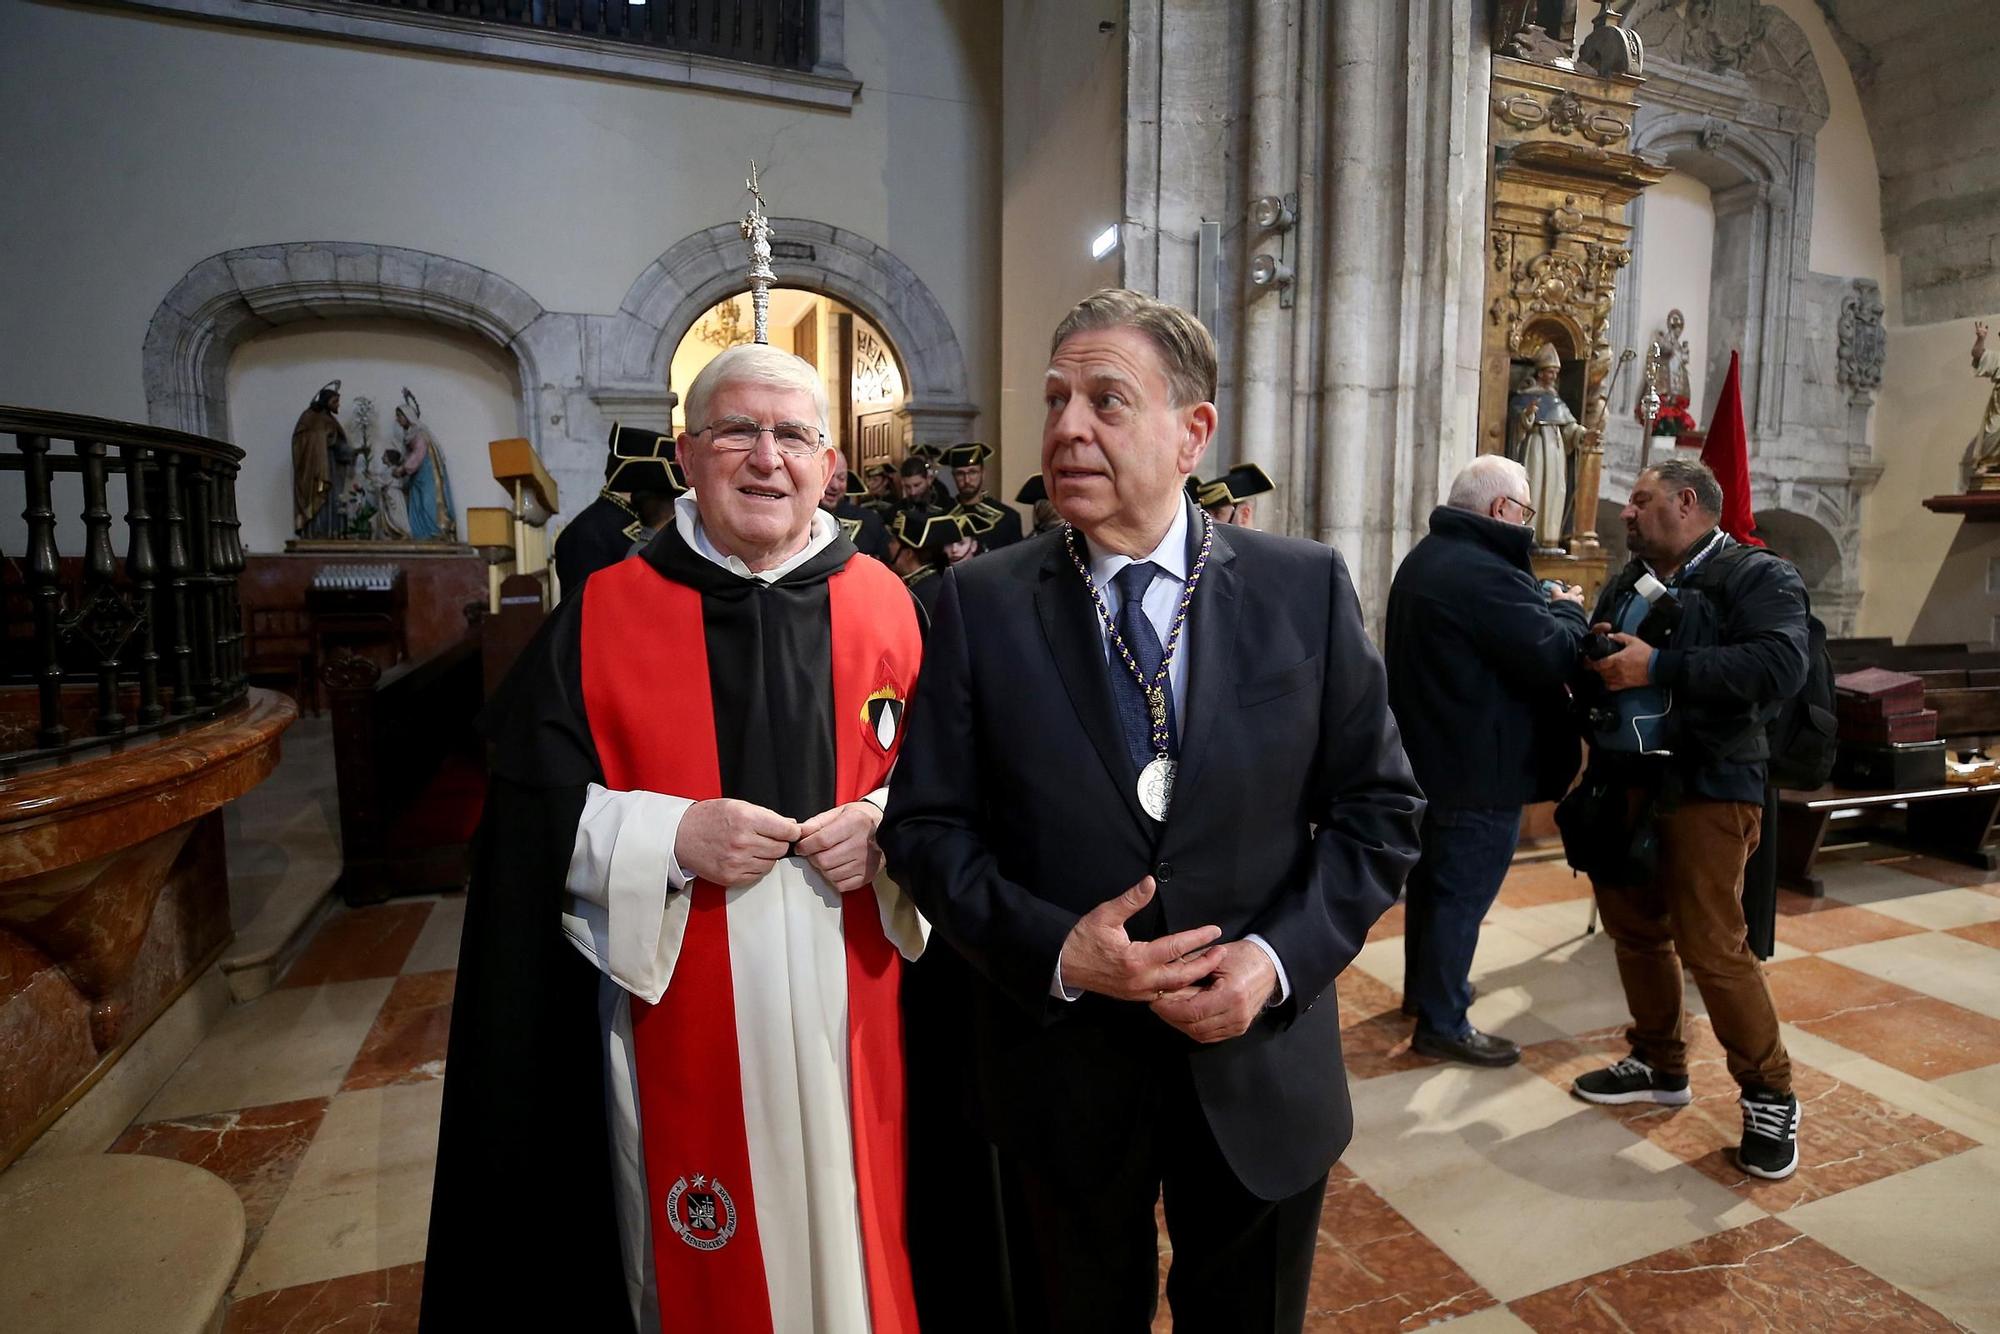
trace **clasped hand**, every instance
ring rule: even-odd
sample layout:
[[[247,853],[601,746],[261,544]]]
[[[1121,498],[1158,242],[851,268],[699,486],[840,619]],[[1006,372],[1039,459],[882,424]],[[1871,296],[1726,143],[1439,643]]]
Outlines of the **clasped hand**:
[[[1199,1042],[1216,1042],[1242,1034],[1254,1021],[1276,989],[1276,971],[1264,951],[1246,940],[1217,945],[1222,929],[1210,924],[1150,941],[1132,941],[1126,931],[1126,922],[1152,899],[1157,885],[1150,876],[1083,915],[1066,940],[1060,955],[1060,975],[1064,986],[1147,1004],[1163,1021]]]
[[[1616,691],[1649,685],[1653,647],[1633,635],[1614,631],[1609,623],[1600,623],[1592,627],[1595,632],[1605,634],[1621,646],[1618,652],[1604,658],[1586,661],[1586,665],[1599,676],[1607,690]]]
[[[797,851],[839,892],[847,893],[872,883],[882,866],[882,856],[874,838],[882,812],[869,801],[846,803],[799,822],[752,803],[726,798],[694,803],[680,821],[675,843],[675,858],[686,874],[728,888],[750,885],[768,874],[777,861]]]

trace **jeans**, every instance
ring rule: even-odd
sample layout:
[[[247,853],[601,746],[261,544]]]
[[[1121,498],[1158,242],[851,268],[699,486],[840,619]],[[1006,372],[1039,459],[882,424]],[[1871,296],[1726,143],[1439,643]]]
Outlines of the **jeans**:
[[[1415,1006],[1419,1031],[1457,1040],[1472,1031],[1466,1015],[1471,999],[1469,976],[1481,922],[1493,903],[1510,867],[1518,839],[1521,807],[1433,806],[1426,809],[1421,830],[1422,854],[1406,885],[1405,952],[1405,997]]]

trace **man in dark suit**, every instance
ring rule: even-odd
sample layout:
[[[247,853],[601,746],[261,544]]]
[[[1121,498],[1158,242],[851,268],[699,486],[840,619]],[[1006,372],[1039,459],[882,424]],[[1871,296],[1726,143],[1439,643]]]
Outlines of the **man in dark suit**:
[[[1145,1331],[1158,1290],[1154,1202],[1163,1190],[1173,1258],[1166,1288],[1179,1331],[1299,1330],[1327,1174],[1352,1134],[1333,986],[1415,862],[1422,803],[1389,712],[1382,663],[1366,638],[1345,563],[1328,547],[1211,523],[1183,493],[1216,427],[1213,339],[1189,313],[1128,291],[1104,291],[1079,304],[1056,330],[1048,376],[1042,475],[1071,530],[1043,534],[947,573],[881,836],[892,870],[945,939],[977,969],[974,1046],[984,1127],[1018,1170],[1035,1251],[1015,1264],[1040,1283],[1055,1328],[1083,1331]]]

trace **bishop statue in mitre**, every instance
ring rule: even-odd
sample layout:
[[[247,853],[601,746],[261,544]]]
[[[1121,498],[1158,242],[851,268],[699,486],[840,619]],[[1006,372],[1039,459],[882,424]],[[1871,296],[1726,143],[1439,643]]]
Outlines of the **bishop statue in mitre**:
[[[1528,477],[1536,550],[1545,554],[1560,551],[1567,494],[1567,456],[1583,430],[1555,387],[1561,368],[1561,357],[1553,345],[1545,343],[1534,357],[1533,379],[1516,390],[1510,399],[1507,455],[1524,466]]]

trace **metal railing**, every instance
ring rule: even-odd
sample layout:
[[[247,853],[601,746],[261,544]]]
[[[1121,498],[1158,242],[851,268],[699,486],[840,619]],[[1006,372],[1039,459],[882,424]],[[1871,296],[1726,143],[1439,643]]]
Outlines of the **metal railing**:
[[[160,428],[0,405],[0,513],[19,495],[26,536],[7,542],[22,549],[0,551],[0,692],[16,725],[0,735],[0,769],[53,760],[114,740],[210,716],[242,697],[246,689],[237,577],[245,565],[234,488],[244,451],[218,441]],[[82,492],[81,525],[80,549],[67,555],[59,550],[55,477],[78,473]],[[125,538],[120,556],[109,499],[113,478],[123,481]],[[22,695],[35,695],[31,714]]]
[[[419,11],[475,21],[590,36],[778,68],[810,71],[817,61],[819,0],[653,0],[649,3],[630,3],[626,0],[350,0],[355,4]]]

